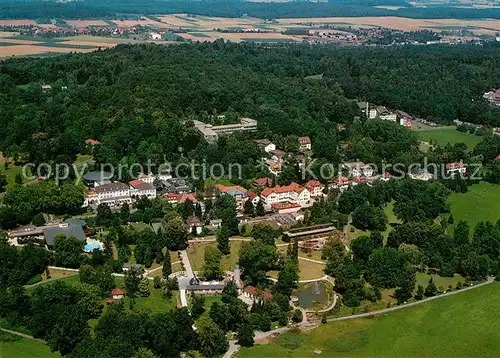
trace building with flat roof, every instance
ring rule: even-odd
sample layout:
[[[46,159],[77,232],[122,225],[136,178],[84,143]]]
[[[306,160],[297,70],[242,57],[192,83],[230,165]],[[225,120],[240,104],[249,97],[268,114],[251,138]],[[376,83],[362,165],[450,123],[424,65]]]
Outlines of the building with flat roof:
[[[228,134],[241,131],[255,131],[257,128],[257,121],[253,119],[244,117],[240,119],[240,123],[233,124],[219,125],[215,125],[204,123],[200,121],[196,120],[193,121],[196,128],[201,135],[210,143],[216,142],[219,135]]]

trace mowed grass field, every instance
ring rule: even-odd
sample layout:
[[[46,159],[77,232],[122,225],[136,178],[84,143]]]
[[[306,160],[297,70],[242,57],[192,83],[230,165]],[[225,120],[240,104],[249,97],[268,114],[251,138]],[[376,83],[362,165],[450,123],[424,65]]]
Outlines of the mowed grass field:
[[[453,216],[456,224],[460,220],[467,220],[472,230],[479,221],[490,221],[494,223],[500,218],[500,185],[496,185],[484,182],[481,183],[470,186],[467,193],[453,193],[449,196],[448,201]]]
[[[293,332],[282,335],[271,344],[241,349],[237,357],[318,357],[314,350],[321,350],[320,356],[327,357],[339,356],[344,357],[364,356],[369,357],[492,357],[500,355],[500,340],[498,298],[500,294],[500,284],[496,282],[474,290],[443,298],[374,318],[368,318],[335,322],[322,325],[315,329],[304,333]]]
[[[188,255],[193,271],[201,271],[203,267],[204,263],[204,256],[205,248],[209,246],[217,246],[216,242],[209,242],[207,243],[197,243],[193,245],[194,250],[188,249]],[[222,256],[221,261],[221,265],[224,271],[232,271],[237,263],[239,258],[239,252],[242,242],[236,241],[230,241],[230,247],[231,253],[228,255]]]
[[[472,150],[482,139],[482,137],[467,133],[460,132],[453,127],[445,127],[447,128],[442,128],[420,131],[418,131],[418,134],[423,141],[430,142],[431,140],[441,146],[445,146],[448,143],[452,145],[456,143],[466,143],[468,150]]]
[[[41,342],[20,337],[15,335],[4,333],[0,333],[1,340],[0,341],[0,358],[54,358],[61,357],[60,354],[51,352],[48,346]]]

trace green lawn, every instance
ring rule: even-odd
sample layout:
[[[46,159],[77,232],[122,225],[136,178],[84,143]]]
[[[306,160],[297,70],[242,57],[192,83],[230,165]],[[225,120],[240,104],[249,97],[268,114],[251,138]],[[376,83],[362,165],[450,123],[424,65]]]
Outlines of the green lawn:
[[[393,201],[389,203],[388,203],[384,209],[384,213],[385,213],[388,219],[388,223],[386,227],[386,230],[382,233],[384,237],[384,245],[388,236],[393,229],[394,224],[399,224],[402,222],[395,215],[393,210],[394,208],[394,201]]]
[[[488,220],[494,223],[500,218],[500,185],[496,185],[483,182],[483,183],[471,185],[467,193],[452,193],[448,200],[449,205],[456,224],[460,220],[467,220],[472,230],[478,222]]]
[[[428,142],[432,140],[438,144],[444,147],[448,142],[452,145],[456,143],[465,143],[470,151],[482,140],[482,137],[471,134],[465,133],[460,132],[453,127],[447,127],[445,128],[441,128],[429,130],[422,131],[418,131],[418,134],[422,140]]]
[[[261,345],[251,348],[241,348],[238,357],[317,357],[315,350],[321,350],[321,356],[328,357],[338,356],[349,357],[354,356],[377,357],[492,357],[500,355],[500,330],[495,329],[500,321],[500,310],[498,310],[498,297],[500,293],[500,283],[494,283],[485,287],[432,301],[418,306],[405,309],[374,318],[369,318],[335,322],[323,325],[306,333],[288,333],[281,336],[273,343],[268,345]]]
[[[431,275],[424,273],[416,272],[416,283],[415,288],[421,285],[425,288],[427,285],[430,278],[432,277],[435,284],[437,288],[441,287],[445,290],[447,290],[450,284],[454,289],[457,283],[460,282],[464,283],[467,280],[459,274],[455,274],[454,277],[442,277],[436,274]]]
[[[18,336],[5,333],[0,333],[0,358],[51,358],[62,357],[57,353],[51,352],[48,346],[41,342],[24,338]]]
[[[178,291],[176,291],[171,299],[164,298],[162,293],[162,289],[155,289],[153,285],[153,281],[149,279],[150,296],[146,297],[139,297],[135,298],[135,307],[148,309],[151,310],[151,313],[160,313],[168,311],[176,307],[177,305]],[[115,277],[115,281],[118,288],[124,288],[124,283],[123,278],[119,277]],[[124,306],[127,308],[129,307],[129,299],[125,298]]]
[[[206,246],[216,246],[216,242],[211,242],[209,243],[197,243],[194,247],[194,251],[188,250],[188,255],[193,271],[201,271],[204,264],[204,254]],[[222,257],[221,263],[223,270],[228,271],[232,271],[237,263],[239,258],[239,252],[242,242],[236,241],[230,242],[231,253],[228,255]]]
[[[15,184],[15,178],[17,174],[21,174],[22,176],[22,168],[21,166],[17,166],[11,163],[9,165],[8,169],[5,169],[5,164],[4,162],[0,160],[0,173],[5,174],[7,178],[8,183],[9,187]],[[25,182],[24,178],[23,177],[23,182]]]

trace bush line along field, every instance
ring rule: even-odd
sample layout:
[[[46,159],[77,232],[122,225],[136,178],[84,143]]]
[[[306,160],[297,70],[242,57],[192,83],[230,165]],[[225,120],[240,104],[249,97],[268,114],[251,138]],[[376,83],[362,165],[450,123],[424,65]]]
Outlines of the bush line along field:
[[[497,308],[497,298],[500,293],[500,284],[494,283],[480,288],[376,317],[335,322],[320,326],[313,330],[303,333],[293,332],[284,334],[268,345],[261,345],[251,348],[242,348],[237,357],[318,357],[314,350],[320,350],[323,357],[344,356],[387,357],[392,356],[417,357],[426,356],[430,357],[483,356],[495,356],[500,354],[500,349],[497,343],[500,339],[500,331],[492,328],[496,326],[500,319],[500,312]]]

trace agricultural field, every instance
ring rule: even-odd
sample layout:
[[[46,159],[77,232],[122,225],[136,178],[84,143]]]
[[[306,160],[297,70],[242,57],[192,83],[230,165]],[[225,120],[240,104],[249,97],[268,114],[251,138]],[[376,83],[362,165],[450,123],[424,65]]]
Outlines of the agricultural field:
[[[61,357],[59,353],[53,353],[47,345],[41,342],[21,337],[16,335],[0,332],[0,357],[5,358],[52,358]]]
[[[448,203],[450,206],[451,212],[454,218],[455,224],[460,220],[467,220],[472,230],[478,222],[488,220],[494,223],[500,219],[500,185],[496,185],[484,182],[481,183],[470,186],[467,193],[452,193],[448,199]]]
[[[391,16],[380,17],[336,17],[314,18],[302,18],[280,19],[279,24],[283,26],[314,25],[328,24],[333,25],[359,27],[365,28],[376,27],[382,27],[406,31],[416,31],[426,29],[436,31],[450,29],[465,28],[478,34],[485,34],[494,35],[500,28],[500,21],[493,19],[471,20],[445,19],[415,19]]]
[[[92,36],[76,36],[50,39],[41,37],[34,37],[16,36],[15,33],[0,32],[0,58],[38,55],[45,56],[72,53],[90,52],[99,49],[104,49],[113,47],[121,43],[135,43],[140,42],[135,40],[120,38],[115,38]],[[166,40],[160,43],[167,43]]]
[[[303,357],[317,357],[315,350],[321,350],[321,356],[330,357],[334,356],[405,357],[414,357],[427,356],[431,357],[482,356],[497,356],[500,352],[498,342],[500,338],[500,330],[492,329],[500,320],[500,312],[497,308],[497,299],[500,292],[500,284],[495,283],[470,291],[447,297],[377,317],[335,322],[319,326],[318,328],[305,332],[296,331],[283,334],[270,344],[258,345],[252,348],[243,348],[238,352],[237,357],[288,357],[292,356]]]
[[[418,135],[423,141],[431,143],[435,143],[441,146],[445,146],[448,143],[452,145],[458,143],[466,143],[468,150],[472,150],[478,143],[482,141],[482,137],[472,134],[459,132],[455,127],[442,127],[440,128],[435,128],[430,130],[418,131]]]

